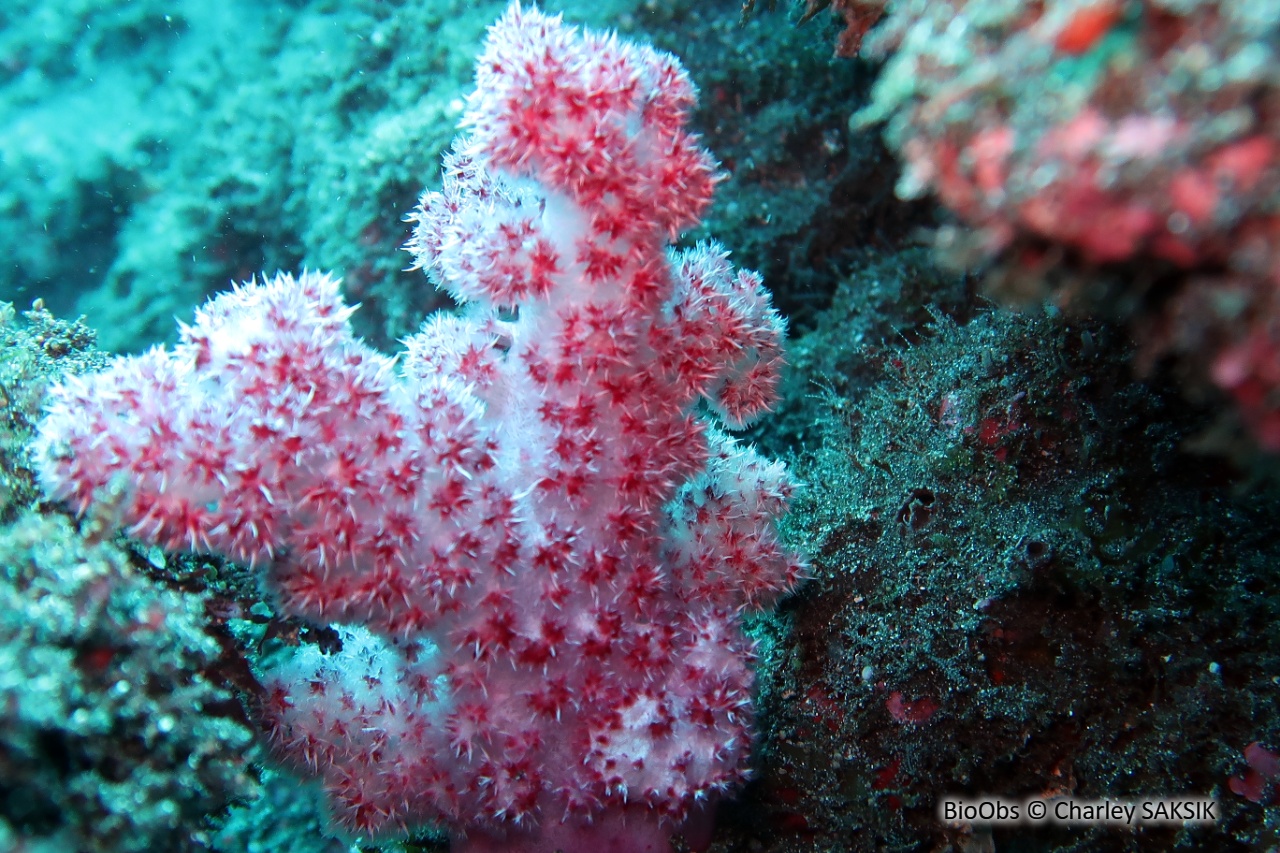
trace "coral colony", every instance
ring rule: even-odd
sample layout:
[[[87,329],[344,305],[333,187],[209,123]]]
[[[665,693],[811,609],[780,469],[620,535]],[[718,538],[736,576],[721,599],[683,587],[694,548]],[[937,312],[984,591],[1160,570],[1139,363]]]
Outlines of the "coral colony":
[[[1153,285],[1148,275],[1129,276],[1133,294],[1122,312],[1135,314],[1146,364],[1170,354],[1184,357],[1190,372],[1227,392],[1261,447],[1280,451],[1280,226],[1275,201],[1280,188],[1280,144],[1274,111],[1260,107],[1274,100],[1274,2],[1083,2],[983,4],[969,0],[913,0],[894,4],[869,42],[870,52],[888,60],[863,121],[887,120],[886,138],[906,163],[899,191],[908,196],[930,189],[972,229],[979,255],[1013,257],[1012,278],[1028,285],[1054,276],[1034,273],[1064,252],[1091,268],[1124,262],[1164,279]],[[1060,289],[1059,302],[1104,295],[1106,278],[1095,274]],[[867,16],[878,15],[883,2],[851,2]]]
[[[715,244],[674,251],[668,242],[700,219],[717,180],[713,161],[685,128],[695,91],[674,57],[606,35],[578,31],[517,2],[491,30],[459,137],[445,162],[443,188],[422,197],[409,247],[418,265],[465,308],[429,319],[394,360],[354,339],[336,279],[312,271],[248,283],[207,303],[173,350],[120,358],[105,373],[67,380],[54,392],[38,445],[45,487],[83,513],[103,503],[133,535],[173,549],[207,550],[262,567],[283,612],[341,626],[342,650],[328,654],[307,646],[266,674],[265,722],[277,753],[322,780],[337,820],[354,834],[392,834],[432,821],[452,829],[455,849],[665,851],[669,833],[705,826],[710,802],[742,781],[752,736],[752,645],[738,625],[742,614],[767,607],[802,575],[803,563],[780,545],[774,526],[792,491],[786,470],[723,433],[753,422],[774,402],[784,328],[756,274],[734,270]]]

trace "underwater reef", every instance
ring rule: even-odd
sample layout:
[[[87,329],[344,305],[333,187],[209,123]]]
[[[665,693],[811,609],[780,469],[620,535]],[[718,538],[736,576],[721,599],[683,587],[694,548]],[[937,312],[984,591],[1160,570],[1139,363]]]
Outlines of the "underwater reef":
[[[1260,850],[1280,848],[1280,465],[1280,7],[1267,0],[617,0],[512,4],[438,1],[15,2],[0,10],[0,691],[0,851],[747,851]],[[975,810],[982,803],[1023,810],[1015,820]]]

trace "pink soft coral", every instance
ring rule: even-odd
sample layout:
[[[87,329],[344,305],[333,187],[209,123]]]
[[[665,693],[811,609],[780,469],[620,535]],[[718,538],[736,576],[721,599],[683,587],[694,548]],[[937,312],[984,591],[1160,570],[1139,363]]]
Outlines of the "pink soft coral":
[[[706,815],[706,804],[744,779],[752,732],[752,645],[739,628],[739,615],[768,606],[798,579],[802,563],[779,544],[774,527],[792,489],[785,470],[717,430],[699,400],[731,428],[765,413],[774,400],[784,328],[754,273],[735,272],[716,246],[669,251],[670,237],[699,220],[715,182],[712,160],[683,128],[695,93],[674,57],[577,30],[514,4],[491,32],[465,122],[471,128],[446,161],[443,190],[424,196],[410,248],[429,275],[466,305],[461,314],[430,319],[395,364],[353,338],[335,279],[312,273],[249,284],[206,305],[174,351],[120,359],[109,371],[55,389],[40,446],[45,485],[83,511],[109,493],[130,532],[172,548],[210,550],[263,566],[285,612],[340,625],[343,648],[331,655],[306,647],[268,673],[264,715],[277,751],[322,778],[337,818],[354,833],[379,834],[434,820],[454,830],[457,849],[661,851],[668,833]]]

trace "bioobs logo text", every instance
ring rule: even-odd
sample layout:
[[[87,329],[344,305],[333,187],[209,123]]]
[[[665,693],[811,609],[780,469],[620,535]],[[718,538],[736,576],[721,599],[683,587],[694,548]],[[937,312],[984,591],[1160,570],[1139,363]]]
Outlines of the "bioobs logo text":
[[[969,800],[954,798],[942,798],[938,804],[938,817],[943,823],[953,826],[994,823],[998,824],[1022,822],[1024,813],[1023,803],[991,797]]]
[[[993,796],[972,798],[944,797],[938,801],[938,818],[946,825],[956,827],[978,824],[1050,824],[1063,826],[1099,824],[1132,827],[1143,824],[1214,824],[1218,816],[1216,799],[1200,796],[1089,800],[1067,796],[1049,799],[1033,796],[1019,801]]]

